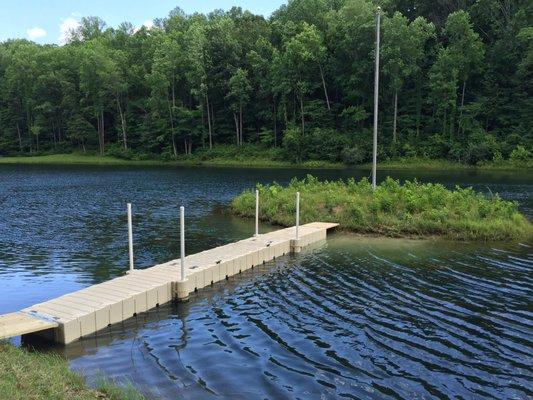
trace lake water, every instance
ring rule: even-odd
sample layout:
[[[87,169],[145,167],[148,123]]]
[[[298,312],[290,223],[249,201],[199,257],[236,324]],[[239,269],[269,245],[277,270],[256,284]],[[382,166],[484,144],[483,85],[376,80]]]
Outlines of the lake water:
[[[465,398],[523,399],[533,396],[533,256],[532,243],[479,244],[364,238],[334,232],[325,244],[308,249],[299,255],[285,257],[198,292],[188,303],[167,305],[110,328],[94,338],[87,338],[66,347],[46,346],[42,349],[60,352],[92,382],[103,372],[112,379],[132,382],[149,397],[176,398],[270,399]],[[233,217],[226,210],[231,197],[259,182],[286,182],[293,176],[302,176],[311,171],[250,169],[41,166],[0,166],[0,313],[10,312],[122,274],[128,268],[125,203],[133,202],[135,259],[138,269],[179,257],[178,206],[185,205],[187,220],[187,247],[189,254],[252,235],[254,222]],[[523,212],[533,220],[533,176],[511,172],[439,172],[380,171],[381,176],[439,182],[451,187],[457,184],[518,201]],[[369,176],[366,170],[313,170],[314,175],[326,179]],[[261,231],[275,229],[262,224]]]

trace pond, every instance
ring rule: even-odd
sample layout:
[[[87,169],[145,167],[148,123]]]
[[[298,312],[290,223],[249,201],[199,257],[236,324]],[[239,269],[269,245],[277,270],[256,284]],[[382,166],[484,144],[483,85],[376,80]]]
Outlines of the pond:
[[[368,238],[334,232],[325,244],[308,249],[299,255],[285,257],[198,292],[186,303],[167,305],[110,328],[94,338],[87,338],[66,347],[45,346],[47,350],[60,352],[91,381],[103,373],[116,380],[133,382],[145,395],[156,398],[301,399],[320,398],[525,398],[533,396],[533,317],[531,303],[533,291],[533,252],[530,243],[495,243],[479,244]],[[0,313],[10,312],[123,274],[128,266],[125,203],[133,202],[135,265],[141,269],[179,256],[179,205],[186,206],[188,253],[193,253],[252,235],[254,222],[229,216],[226,206],[232,197],[259,182],[287,182],[292,177],[310,174],[327,179],[369,176],[366,170],[318,170],[53,166],[0,166]],[[533,175],[510,172],[445,171],[380,171],[380,176],[440,182],[448,186],[459,185],[518,201],[522,212],[533,219]],[[262,232],[276,228],[262,224]]]

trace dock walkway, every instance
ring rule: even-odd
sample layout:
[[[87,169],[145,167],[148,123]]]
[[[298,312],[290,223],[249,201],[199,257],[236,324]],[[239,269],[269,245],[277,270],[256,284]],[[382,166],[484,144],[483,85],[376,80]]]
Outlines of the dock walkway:
[[[18,312],[0,316],[0,339],[31,333],[36,333],[41,336],[59,343],[66,344],[137,315],[174,299],[182,300],[187,299],[190,293],[239,273],[243,271],[291,252],[298,252],[303,247],[326,238],[327,230],[339,224],[315,222],[299,226],[299,241],[295,240],[295,227],[287,228],[260,235],[187,256],[185,260],[185,280],[181,280],[180,259],[174,260],[145,269],[135,270],[131,273],[24,309]]]

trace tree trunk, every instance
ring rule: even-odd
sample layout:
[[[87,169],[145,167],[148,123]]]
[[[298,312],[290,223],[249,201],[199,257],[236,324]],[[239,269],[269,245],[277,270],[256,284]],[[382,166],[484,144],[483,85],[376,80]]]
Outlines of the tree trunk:
[[[446,134],[446,129],[447,113],[447,109],[444,109],[443,124],[443,138]]]
[[[420,131],[421,113],[421,88],[420,75],[417,81],[417,96],[416,117],[416,136],[418,139]]]
[[[273,105],[273,111],[274,129],[274,147],[277,147],[277,123],[276,106],[276,102],[274,98]]]
[[[242,108],[243,110],[242,103],[239,106],[239,125],[240,141],[241,147],[243,144],[243,115],[242,110]]]
[[[206,91],[206,96],[207,116],[208,123],[209,141],[209,148],[212,149],[212,134],[211,119],[211,115],[209,102],[209,98],[207,92]]]
[[[55,149],[57,141],[56,139],[55,126],[53,119],[52,119],[51,123],[52,127],[52,132],[53,148]]]
[[[126,150],[128,149],[127,142],[127,138],[126,123],[125,116],[122,109],[120,99],[118,93],[116,96],[117,105],[121,122],[123,141],[124,149]]]
[[[395,90],[394,97],[394,108],[393,127],[393,141],[396,142],[397,140],[397,134],[396,136],[397,128],[397,114],[398,106],[397,108],[398,98],[398,90]]]
[[[462,109],[464,105],[465,92],[466,86],[466,78],[463,82],[462,92],[461,101],[461,112],[462,114]]]
[[[100,122],[101,126],[100,135],[101,140],[100,141],[101,145],[100,154],[103,155],[104,155],[105,149],[105,136],[104,117],[104,112],[102,108],[100,111]]]
[[[16,124],[18,138],[19,144],[19,149],[21,153],[23,151],[22,144],[21,132],[20,129],[18,121]]]
[[[327,104],[328,111],[330,111],[331,110],[330,105],[330,103],[328,95],[325,81],[323,71],[322,65],[319,62],[319,67],[322,81],[325,97]]]
[[[172,106],[174,107],[176,106],[175,99],[175,76],[173,76],[172,79]]]
[[[458,128],[458,132],[461,133],[462,131],[462,115],[463,111],[465,94],[466,86],[466,78],[463,82],[462,90],[461,101],[460,114],[458,124],[459,124]]]
[[[174,157],[177,158],[177,147],[175,137],[174,127],[173,118],[172,108],[170,104],[169,105],[169,112],[171,127],[171,140],[173,151]]]
[[[240,144],[239,126],[237,116],[237,115],[234,111],[233,115],[235,124],[236,134],[236,138],[237,146],[241,145]]]
[[[102,151],[101,134],[101,126],[100,115],[97,111],[96,115],[97,123],[98,145],[99,143],[99,154],[102,155]]]
[[[303,99],[303,95],[300,95],[300,106],[301,120],[302,132],[302,136],[304,136],[305,132],[305,123],[304,116]]]
[[[30,152],[30,154],[33,153],[33,140],[31,130],[31,117],[29,109],[29,107],[26,107],[26,122],[29,140]]]

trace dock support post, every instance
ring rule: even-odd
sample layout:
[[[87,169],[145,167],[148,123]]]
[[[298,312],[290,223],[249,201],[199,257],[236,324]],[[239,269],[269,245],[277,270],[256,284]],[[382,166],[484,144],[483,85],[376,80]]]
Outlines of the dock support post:
[[[126,273],[132,273],[134,270],[133,246],[132,222],[132,210],[131,203],[127,203],[127,208],[128,230],[128,236],[129,258],[129,269]]]
[[[291,240],[291,251],[294,253],[298,253],[301,251],[301,247],[299,237],[299,233],[300,211],[300,192],[296,192],[296,214],[295,235],[295,239]]]
[[[255,194],[255,237],[259,236],[259,190],[256,189]]]
[[[180,208],[180,247],[181,269],[181,280],[184,281],[185,279],[185,235],[184,208],[182,205]]]
[[[183,301],[188,300],[189,296],[189,292],[187,288],[187,282],[185,268],[185,214],[184,207],[180,205],[180,270],[180,280],[177,284],[176,294],[178,301]]]

